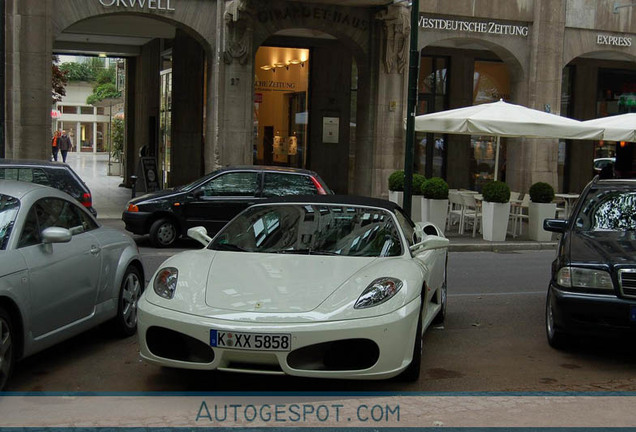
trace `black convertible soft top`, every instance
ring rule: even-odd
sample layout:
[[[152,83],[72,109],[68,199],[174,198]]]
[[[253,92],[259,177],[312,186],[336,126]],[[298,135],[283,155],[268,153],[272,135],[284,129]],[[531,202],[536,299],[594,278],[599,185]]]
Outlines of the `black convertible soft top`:
[[[295,203],[318,204],[336,204],[343,205],[364,206],[382,208],[395,213],[396,208],[402,209],[396,203],[386,200],[377,198],[349,195],[290,195],[288,196],[274,197],[258,202],[258,204],[277,203]]]

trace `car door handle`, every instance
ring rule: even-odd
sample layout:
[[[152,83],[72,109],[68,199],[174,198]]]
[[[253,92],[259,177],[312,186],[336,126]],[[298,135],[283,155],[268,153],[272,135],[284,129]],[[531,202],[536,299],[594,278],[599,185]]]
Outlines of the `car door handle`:
[[[90,252],[92,255],[96,255],[100,253],[101,249],[101,248],[97,247],[99,246],[92,245],[90,251]]]

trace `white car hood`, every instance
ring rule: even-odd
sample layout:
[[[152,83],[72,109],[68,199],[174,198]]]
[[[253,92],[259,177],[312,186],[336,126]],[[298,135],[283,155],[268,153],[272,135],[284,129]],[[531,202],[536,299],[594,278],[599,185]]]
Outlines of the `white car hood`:
[[[211,307],[229,310],[268,313],[305,312],[313,310],[357,272],[378,258],[343,257],[310,255],[269,254],[257,254],[226,252],[217,252],[210,264],[207,282],[206,297],[206,304]]]

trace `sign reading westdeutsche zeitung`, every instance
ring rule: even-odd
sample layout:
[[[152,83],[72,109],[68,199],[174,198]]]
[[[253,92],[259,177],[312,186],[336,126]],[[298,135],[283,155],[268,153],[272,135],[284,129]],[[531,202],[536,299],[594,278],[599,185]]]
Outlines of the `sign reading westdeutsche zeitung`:
[[[141,9],[171,11],[175,10],[172,6],[172,0],[99,0],[100,4],[105,7],[117,7],[133,9]]]
[[[425,29],[453,31],[460,31],[474,33],[478,33],[513,36],[528,37],[529,29],[528,25],[504,24],[492,21],[468,20],[461,20],[442,18],[434,18],[421,16],[419,19],[419,27]]]

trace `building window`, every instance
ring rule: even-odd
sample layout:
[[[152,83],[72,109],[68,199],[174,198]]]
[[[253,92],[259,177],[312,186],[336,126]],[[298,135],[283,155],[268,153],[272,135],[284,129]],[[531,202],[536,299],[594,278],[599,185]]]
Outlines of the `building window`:
[[[93,115],[94,113],[94,107],[90,106],[84,106],[80,107],[80,114],[85,115]]]
[[[441,111],[448,109],[448,93],[449,61],[448,57],[432,56],[421,56],[420,71],[418,83],[418,104],[417,111],[418,115]],[[446,177],[446,134],[416,133],[416,156],[414,162],[416,172],[423,174],[427,177]]]
[[[77,114],[77,107],[75,106],[61,105],[60,108],[62,114]]]

